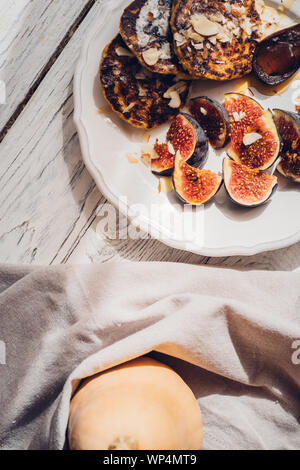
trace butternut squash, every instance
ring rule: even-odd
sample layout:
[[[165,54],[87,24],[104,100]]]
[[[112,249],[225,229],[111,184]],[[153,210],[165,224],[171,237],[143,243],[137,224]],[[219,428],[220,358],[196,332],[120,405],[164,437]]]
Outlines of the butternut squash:
[[[200,408],[192,391],[176,372],[166,365],[147,357],[141,357],[91,377],[85,381],[72,398],[71,402],[68,429],[69,445],[72,450],[123,450],[127,449],[144,450],[196,450],[201,448],[202,442],[202,421]]]

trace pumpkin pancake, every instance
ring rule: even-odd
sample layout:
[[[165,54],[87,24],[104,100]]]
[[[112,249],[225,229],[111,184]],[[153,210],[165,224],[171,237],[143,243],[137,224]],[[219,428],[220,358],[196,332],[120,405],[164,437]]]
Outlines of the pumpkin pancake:
[[[229,0],[225,1],[211,0],[174,0],[171,20],[174,42],[174,50],[183,68],[191,75],[195,77],[219,80],[228,80],[241,77],[251,72],[252,68],[252,60],[256,43],[263,35],[266,24],[261,19],[256,7],[256,0]]]
[[[120,23],[120,32],[125,42],[130,49],[136,56],[142,65],[155,73],[166,74],[178,74],[178,61],[173,51],[172,40],[172,36],[169,22],[171,14],[172,0],[134,0],[123,12]]]
[[[163,75],[155,74],[142,67],[137,59],[126,46],[121,35],[117,35],[106,47],[103,52],[99,73],[100,77],[100,82],[105,98],[117,114],[123,119],[135,127],[151,129],[158,126],[174,117],[185,104],[188,94],[190,82],[184,80],[176,81],[175,77],[171,75]]]

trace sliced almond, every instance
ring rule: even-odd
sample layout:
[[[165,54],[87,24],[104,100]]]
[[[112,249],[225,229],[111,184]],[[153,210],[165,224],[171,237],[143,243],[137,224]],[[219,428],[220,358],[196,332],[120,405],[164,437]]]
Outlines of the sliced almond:
[[[216,45],[217,40],[216,37],[217,36],[211,36],[213,37],[209,37],[209,41],[214,45]]]
[[[217,24],[216,23],[209,20],[205,15],[197,14],[191,17],[191,23],[195,31],[201,35],[206,36],[212,36],[217,34],[219,29]]]
[[[245,134],[243,138],[243,142],[245,146],[248,146],[254,143],[262,138],[263,137],[259,134],[255,132],[253,132],[251,133]]]
[[[201,107],[200,106],[200,111],[203,115],[207,115],[207,110],[205,108]]]
[[[210,13],[209,16],[209,20],[215,22],[223,22],[225,20],[226,22],[226,20],[222,13],[218,11],[214,13]]]
[[[170,94],[171,99],[169,103],[169,106],[172,108],[179,108],[181,104],[181,99],[179,93],[176,91],[171,91]]]
[[[176,154],[174,153],[176,153],[174,148],[171,142],[169,140],[167,143],[169,152],[174,155]]]
[[[123,111],[123,114],[128,112],[134,107],[136,103],[134,102],[130,103]]]
[[[141,97],[147,96],[147,90],[140,85],[140,83],[138,83],[139,95]]]
[[[193,47],[197,50],[202,50],[204,48],[203,43],[198,43],[196,44],[192,42]]]
[[[233,118],[235,122],[239,122],[241,120],[240,117],[239,113],[235,111],[232,113]]]
[[[186,38],[182,35],[179,33],[175,33],[174,38],[174,39],[176,42],[177,46],[180,46],[186,43]]]
[[[159,158],[159,156],[154,149],[152,145],[148,144],[146,144],[142,147],[141,152],[141,154],[144,155],[148,155],[151,159],[155,159]]]
[[[223,43],[228,42],[231,40],[231,39],[228,33],[227,33],[223,28],[219,30],[219,32],[216,37],[217,39],[218,40]]]
[[[117,47],[116,50],[117,55],[119,56],[123,56],[134,57],[134,54],[130,51],[129,50],[122,47]]]
[[[156,64],[158,61],[161,54],[163,52],[156,48],[150,48],[142,53],[143,58],[146,64],[151,66]]]
[[[192,29],[194,28],[189,28],[186,32],[187,37],[193,40],[194,42],[199,43],[204,41],[204,37],[199,34]]]
[[[179,94],[185,91],[187,86],[186,82],[180,81],[168,88],[168,90],[164,93],[163,97],[169,99],[171,99],[172,98],[171,93],[175,91]]]

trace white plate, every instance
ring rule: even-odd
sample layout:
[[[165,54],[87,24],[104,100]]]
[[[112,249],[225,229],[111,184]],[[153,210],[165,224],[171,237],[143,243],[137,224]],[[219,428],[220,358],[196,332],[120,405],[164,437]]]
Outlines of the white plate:
[[[106,105],[98,81],[98,70],[100,58],[103,48],[117,33],[121,13],[130,0],[104,0],[101,11],[83,46],[81,55],[75,75],[74,91],[75,105],[75,121],[79,134],[84,162],[102,193],[125,214],[134,206],[133,224],[141,228],[168,245],[177,248],[209,256],[250,255],[287,246],[300,240],[300,185],[295,184],[278,175],[279,188],[270,203],[255,209],[242,209],[232,205],[222,188],[213,200],[202,208],[191,211],[197,226],[189,227],[191,212],[184,212],[173,193],[158,192],[158,180],[143,163],[129,164],[126,154],[135,152],[140,155],[144,131],[134,128],[122,121],[113,113],[101,114],[97,113],[97,109]],[[290,85],[288,90],[278,97],[268,97],[260,94],[254,89],[255,97],[264,107],[294,110],[292,95],[298,90],[300,96],[300,79]],[[221,83],[205,81],[193,84],[191,96],[206,95],[222,101],[224,93],[234,90],[234,82]],[[215,153],[211,148],[209,158],[206,168],[221,172],[223,152]],[[163,126],[151,133],[151,141],[165,134],[167,126]],[[300,17],[299,5],[297,0],[290,11],[291,18],[295,19]],[[173,216],[178,224],[170,223]],[[270,4],[281,4],[279,0]]]

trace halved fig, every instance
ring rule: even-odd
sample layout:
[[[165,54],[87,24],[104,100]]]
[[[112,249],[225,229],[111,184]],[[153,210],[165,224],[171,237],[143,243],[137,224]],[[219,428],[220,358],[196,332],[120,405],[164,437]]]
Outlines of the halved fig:
[[[232,201],[241,206],[252,207],[256,207],[261,205],[268,201],[277,188],[277,177],[272,175],[265,174],[264,172],[255,170],[250,170],[235,162],[227,158],[223,159],[223,172],[225,188]]]
[[[282,157],[276,169],[285,176],[291,178],[296,182],[300,183],[300,116],[296,113],[285,111],[278,109],[274,109],[274,118],[283,142],[283,147],[281,155]]]
[[[300,65],[300,23],[277,32],[267,37],[258,44],[253,59],[253,69],[258,78],[263,82],[269,85],[277,85],[283,82],[292,76],[296,72]]]
[[[151,159],[151,169],[153,173],[163,176],[169,176],[172,174],[174,165],[175,153],[180,151],[183,160],[187,162],[193,166],[198,167],[205,162],[208,152],[208,145],[205,133],[196,120],[186,113],[181,113],[173,120],[167,134],[167,143],[160,144],[156,142],[154,149],[159,158]]]
[[[229,115],[230,121],[230,143],[227,152],[230,157],[237,162],[251,169],[262,170],[269,168],[279,156],[282,146],[281,139],[271,112],[270,110],[265,110],[254,99],[242,94],[236,93],[225,94],[224,105]]]
[[[225,108],[217,101],[205,96],[201,96],[192,99],[190,102],[190,111],[193,116],[201,126],[206,134],[209,141],[213,148],[221,148],[225,146],[228,140],[229,136],[230,123],[228,114]]]
[[[208,170],[195,168],[186,163],[181,157],[179,150],[176,154],[173,175],[173,186],[177,195],[182,202],[193,205],[201,205],[208,201],[216,194],[220,187],[222,182],[222,177]]]

